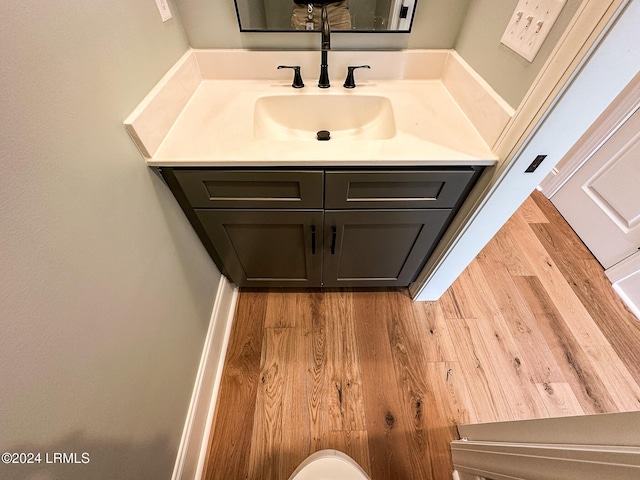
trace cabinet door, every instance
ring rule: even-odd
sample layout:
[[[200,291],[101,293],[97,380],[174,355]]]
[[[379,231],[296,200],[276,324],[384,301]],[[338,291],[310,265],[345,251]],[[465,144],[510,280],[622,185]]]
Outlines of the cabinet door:
[[[223,264],[221,269],[237,286],[252,287],[308,287],[321,285],[322,253],[322,210],[215,210],[197,209],[196,213],[219,255]]]
[[[431,209],[427,210],[363,210],[325,211],[324,244],[324,286],[406,286],[412,281],[439,238],[451,211],[447,209]]]

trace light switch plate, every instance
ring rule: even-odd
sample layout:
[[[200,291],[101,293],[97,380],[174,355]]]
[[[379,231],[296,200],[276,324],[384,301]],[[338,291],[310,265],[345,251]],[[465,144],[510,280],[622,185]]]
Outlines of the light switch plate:
[[[523,57],[531,63],[534,59],[565,4],[567,0],[519,0],[517,6],[501,39],[502,43]]]
[[[162,19],[163,23],[167,21],[172,18],[172,15],[170,9],[169,10],[168,0],[155,0]]]

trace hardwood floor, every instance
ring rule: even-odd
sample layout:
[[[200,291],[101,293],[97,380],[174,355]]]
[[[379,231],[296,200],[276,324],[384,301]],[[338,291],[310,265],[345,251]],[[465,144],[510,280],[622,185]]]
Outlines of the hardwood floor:
[[[448,480],[452,477],[449,442],[457,436],[456,424],[640,410],[640,323],[628,312],[609,285],[600,266],[545,197],[535,192],[437,303],[413,303],[404,290],[357,291],[241,291],[226,359],[204,479],[286,480],[300,462],[317,449],[339,449],[354,458],[374,480]]]

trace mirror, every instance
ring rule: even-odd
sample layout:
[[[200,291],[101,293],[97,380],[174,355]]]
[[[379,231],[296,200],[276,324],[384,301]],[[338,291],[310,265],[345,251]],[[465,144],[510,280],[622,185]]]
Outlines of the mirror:
[[[319,21],[322,5],[326,3],[331,31],[348,32],[410,32],[417,0],[315,0],[319,3],[304,3],[304,0],[278,0],[234,0],[239,24],[241,32],[290,32],[310,30],[319,30]]]

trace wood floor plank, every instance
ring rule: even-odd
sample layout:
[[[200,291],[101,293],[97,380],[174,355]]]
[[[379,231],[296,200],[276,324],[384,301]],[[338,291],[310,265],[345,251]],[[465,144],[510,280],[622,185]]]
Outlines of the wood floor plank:
[[[446,292],[442,296],[437,303],[441,308],[445,319],[447,318],[458,319],[473,318],[474,314],[471,306],[467,303],[464,295],[461,291],[461,287],[460,283],[457,279]]]
[[[576,236],[553,205],[538,192],[531,197],[552,223],[547,226],[536,226],[533,230],[541,243],[551,256],[575,293],[618,355],[635,379],[636,383],[640,382],[640,323],[613,290],[600,265],[583,244],[579,242]]]
[[[480,257],[487,256],[493,264],[496,269],[504,270],[511,275],[536,275],[530,261],[521,249],[527,245],[521,245],[521,238],[517,237],[513,235],[513,228],[511,225],[514,219],[510,219],[507,223],[482,250]],[[517,211],[514,217],[521,214]]]
[[[306,385],[308,404],[309,422],[308,426],[311,440],[311,450],[316,451],[326,448],[326,431],[329,424],[328,403],[329,396],[327,392],[329,382],[327,380],[327,355],[326,350],[327,346],[326,307],[323,294],[316,293],[310,296],[311,322],[311,365],[309,371],[309,380]]]
[[[459,351],[458,357],[462,376],[469,390],[469,397],[470,403],[466,406],[473,421],[482,423],[486,422],[505,421],[513,418],[508,401],[504,396],[502,391],[493,390],[489,380],[491,373],[481,359],[485,355],[480,355],[475,348],[468,322],[475,321],[475,319],[446,319],[450,334]]]
[[[609,346],[594,346],[592,347],[584,347],[585,353],[590,359],[595,369],[617,406],[617,411],[636,411],[640,410],[640,388],[631,375],[621,360]]]
[[[419,336],[422,340],[425,361],[430,362],[450,362],[457,361],[457,350],[449,334],[442,309],[438,302],[414,302],[407,297],[402,296],[401,301],[406,304],[407,308],[413,311],[416,318],[416,325]]]
[[[248,479],[277,480],[281,471],[283,427],[284,420],[283,399],[287,373],[287,366],[292,354],[292,328],[267,328],[264,335],[263,356],[257,392],[249,462],[249,470]]]
[[[280,447],[280,469],[278,478],[286,479],[308,455],[314,452],[313,446],[310,413],[311,398],[315,378],[313,370],[314,364],[313,324],[314,316],[317,312],[317,305],[321,295],[317,293],[310,293],[296,292],[291,301],[291,313],[295,318],[295,326],[291,328],[291,344],[288,350],[290,354],[286,359],[286,369],[284,373],[284,381],[282,408],[283,413],[282,436],[282,443]]]
[[[267,294],[267,303],[265,317],[265,328],[275,328],[294,327],[296,323],[296,311],[297,299],[301,294],[298,292],[285,292],[277,293],[277,291],[272,291]]]
[[[235,478],[245,478],[248,474],[250,451],[259,373],[267,297],[261,293],[249,292],[240,292],[226,356],[214,420],[203,477],[207,480],[227,480]]]
[[[326,384],[324,389],[328,407],[327,416],[331,431],[341,431],[350,430],[348,414],[350,409],[344,405],[347,403],[347,379],[344,378],[342,366],[342,355],[346,347],[343,342],[344,338],[342,327],[344,322],[351,317],[351,311],[352,305],[350,292],[335,291],[326,293],[325,298],[326,311],[325,322],[326,342],[325,346],[326,364]]]
[[[512,218],[510,225],[521,240],[526,246],[523,250],[523,254],[528,258],[534,270],[536,276],[542,283],[547,292],[553,292],[553,300],[560,315],[571,330],[578,343],[582,345],[604,345],[608,343],[606,338],[594,322],[584,305],[576,295],[552,259],[550,254],[540,243],[530,227],[517,212]]]
[[[532,196],[528,197],[519,209],[519,214],[521,214],[528,223],[548,223],[550,221],[545,212],[534,200],[534,196],[538,195],[542,195],[539,191],[535,191]]]
[[[524,363],[534,383],[543,383],[564,382],[565,380],[547,344],[531,311],[519,292],[514,283],[508,267],[502,267],[499,259],[501,255],[497,244],[492,243],[485,248],[477,258],[477,262],[490,287],[495,306],[490,306],[492,309],[496,307],[509,331],[519,353],[518,361]]]
[[[354,321],[359,348],[362,367],[363,393],[364,395],[372,480],[397,479],[411,479],[411,469],[407,439],[405,433],[404,419],[399,412],[401,403],[394,369],[388,367],[393,364],[390,346],[385,326],[390,306],[385,297],[373,292],[355,292],[353,296]]]
[[[401,403],[400,414],[407,428],[406,432],[409,451],[409,457],[414,478],[432,479],[433,466],[428,455],[428,427],[426,415],[430,406],[429,399],[429,391],[426,384],[420,361],[423,355],[417,331],[415,329],[415,318],[410,310],[408,310],[393,296],[393,292],[385,292],[386,297],[391,306],[389,317],[385,318],[387,333],[391,349],[393,364],[400,392],[400,399]]]
[[[559,417],[580,415],[585,413],[569,384],[565,382],[558,382],[554,383],[536,383],[540,398],[549,413],[550,417]]]
[[[403,308],[397,308],[400,312],[404,310],[413,312],[416,337],[419,341],[414,348],[422,347],[421,368],[424,372],[427,390],[425,400],[426,407],[425,419],[427,434],[427,448],[431,469],[431,479],[448,478],[451,474],[451,458],[448,446],[458,435],[456,425],[468,422],[470,418],[468,407],[469,398],[464,378],[460,373],[460,365],[457,361],[458,354],[447,328],[442,309],[437,302],[413,302],[404,295],[396,294],[395,299]]]
[[[402,425],[408,425],[412,434],[407,440],[410,461],[415,475],[419,472],[428,472],[431,479],[448,478],[451,474],[451,463],[448,447],[449,443],[457,437],[456,422],[468,416],[465,408],[461,406],[462,398],[457,398],[463,390],[460,379],[455,386],[451,375],[454,368],[447,368],[445,361],[431,361],[455,356],[451,340],[446,333],[444,319],[436,304],[416,306],[403,292],[391,291],[387,295],[387,308],[379,310],[386,312],[384,320],[388,327],[388,339],[391,349],[391,358],[396,366],[396,382],[403,394],[400,400],[402,407],[400,420]],[[387,426],[395,419],[386,417]]]
[[[563,369],[567,381],[571,386],[585,413],[602,413],[618,411],[616,405],[586,354],[542,284],[537,277],[515,277],[514,280],[517,287],[523,295],[535,315],[541,327],[547,343],[550,347],[558,363]]]
[[[462,372],[462,366],[458,360],[453,362],[436,362],[429,365],[436,374],[434,382],[439,382],[440,390],[442,394],[437,396],[441,401],[446,402],[442,405],[441,410],[451,423],[457,425],[471,423],[478,423],[479,421],[469,407],[471,403],[470,393]]]
[[[427,362],[425,371],[428,393],[426,400],[428,408],[425,415],[428,435],[428,454],[430,459],[432,479],[449,478],[452,473],[452,460],[449,446],[451,441],[458,439],[457,425],[465,423],[469,421],[468,411],[461,402],[468,401],[466,388],[463,378],[459,373],[459,362]]]
[[[329,420],[332,430],[345,431],[361,431],[366,429],[359,357],[352,312],[352,291],[333,291],[326,294],[327,367],[329,383],[326,390],[329,397]]]
[[[502,390],[504,398],[508,398],[510,410],[516,419],[537,418],[546,416],[547,412],[541,404],[535,401],[537,393],[532,383],[532,375],[529,364],[518,348],[507,326],[503,315],[498,306],[493,292],[486,279],[478,261],[473,261],[467,269],[468,274],[461,277],[471,301],[478,313],[476,321],[469,321],[468,325],[477,351],[481,360],[492,373],[490,377],[493,390]],[[499,356],[499,360],[494,357]]]

